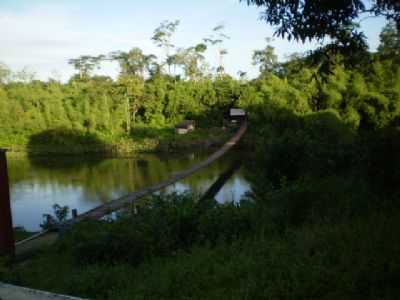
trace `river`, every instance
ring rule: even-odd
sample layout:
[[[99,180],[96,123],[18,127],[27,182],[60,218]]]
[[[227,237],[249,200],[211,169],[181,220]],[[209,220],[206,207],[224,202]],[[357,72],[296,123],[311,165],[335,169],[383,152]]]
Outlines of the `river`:
[[[33,158],[12,156],[8,156],[8,165],[10,181],[11,202],[14,226],[21,226],[30,231],[36,231],[40,229],[40,224],[43,220],[43,214],[52,212],[53,204],[66,205],[71,209],[76,208],[81,213],[108,201],[118,197],[168,178],[171,174],[185,169],[207,157],[207,153],[181,155],[140,155],[133,158],[111,158],[107,159],[66,157],[48,158]],[[164,193],[191,191],[195,194],[200,195],[209,188],[222,172],[226,171],[241,153],[231,152],[205,169],[167,188]],[[249,190],[250,186],[244,175],[246,168],[242,167],[229,180],[216,196],[216,200],[220,202],[237,201]]]

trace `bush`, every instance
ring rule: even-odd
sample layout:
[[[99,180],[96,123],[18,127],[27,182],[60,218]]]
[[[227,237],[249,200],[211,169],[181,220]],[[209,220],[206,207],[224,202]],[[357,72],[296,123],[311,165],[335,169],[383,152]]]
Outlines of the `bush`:
[[[249,204],[245,205],[233,204],[219,204],[214,201],[198,201],[191,195],[187,194],[179,195],[174,194],[164,198],[158,197],[137,207],[137,211],[134,215],[127,214],[114,221],[87,221],[79,224],[61,240],[57,247],[61,250],[70,252],[76,263],[80,265],[103,263],[113,264],[119,262],[125,262],[133,265],[137,265],[149,259],[172,256],[179,251],[187,251],[194,245],[200,245],[215,244],[221,240],[232,242],[251,230],[251,224],[248,217],[251,212]]]

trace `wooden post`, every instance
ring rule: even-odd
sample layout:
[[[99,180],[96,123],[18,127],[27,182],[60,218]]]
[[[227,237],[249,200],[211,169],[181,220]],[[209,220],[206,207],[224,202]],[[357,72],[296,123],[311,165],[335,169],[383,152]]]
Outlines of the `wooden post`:
[[[13,258],[15,257],[15,244],[13,227],[11,209],[10,198],[9,181],[8,176],[6,154],[6,150],[0,148],[0,255],[9,256]]]

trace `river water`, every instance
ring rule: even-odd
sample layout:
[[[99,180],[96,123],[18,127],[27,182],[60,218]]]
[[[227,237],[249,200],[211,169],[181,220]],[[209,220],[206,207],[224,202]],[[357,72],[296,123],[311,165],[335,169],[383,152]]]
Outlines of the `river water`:
[[[169,177],[172,173],[184,170],[207,157],[208,153],[192,154],[160,156],[156,155],[142,155],[132,158],[114,158],[106,159],[65,157],[49,158],[8,157],[8,165],[10,181],[11,202],[14,226],[21,226],[28,230],[35,231],[39,230],[45,213],[52,213],[53,204],[66,205],[71,209],[75,208],[81,213],[106,202],[128,193],[156,183]],[[167,188],[164,193],[190,191],[200,196],[217,180],[218,176],[232,165],[234,158],[240,157],[241,153],[231,152],[205,169]],[[233,175],[216,196],[216,200],[220,202],[237,201],[249,190],[250,186],[244,175],[246,171],[243,166]]]

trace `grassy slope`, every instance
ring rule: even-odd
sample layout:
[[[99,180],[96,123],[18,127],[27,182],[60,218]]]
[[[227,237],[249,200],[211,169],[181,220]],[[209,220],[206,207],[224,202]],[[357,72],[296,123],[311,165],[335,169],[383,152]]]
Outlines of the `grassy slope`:
[[[74,232],[64,240],[34,259],[19,265],[5,277],[17,283],[47,290],[98,299],[395,299],[400,293],[397,280],[400,270],[400,215],[395,202],[389,197],[383,206],[367,201],[369,207],[351,208],[345,204],[358,198],[357,191],[361,192],[361,197],[368,196],[356,187],[343,192],[339,189],[348,178],[344,178],[329,186],[322,184],[321,188],[313,189],[315,197],[306,212],[308,221],[289,221],[288,217],[296,207],[286,206],[273,217],[266,211],[277,210],[279,206],[243,202],[241,206],[211,206],[199,213],[199,205],[186,198],[171,205],[156,203],[151,210],[143,210],[132,219],[122,219],[113,225],[84,225],[87,229]],[[320,192],[327,188],[331,198],[346,195],[338,204],[322,205],[327,198]],[[305,191],[294,191],[300,202]]]
[[[37,142],[32,143],[32,138],[19,136],[19,137],[0,136],[0,147],[6,148],[16,152],[28,152],[32,154],[46,155],[57,154],[79,154],[86,153],[127,154],[141,152],[169,152],[182,151],[190,149],[205,149],[223,144],[232,132],[218,128],[198,129],[186,135],[177,135],[173,128],[167,128],[159,129],[144,127],[138,127],[132,132],[132,136],[117,136],[113,137],[109,136],[95,135],[84,133],[58,131],[50,132],[47,137],[45,133]]]

